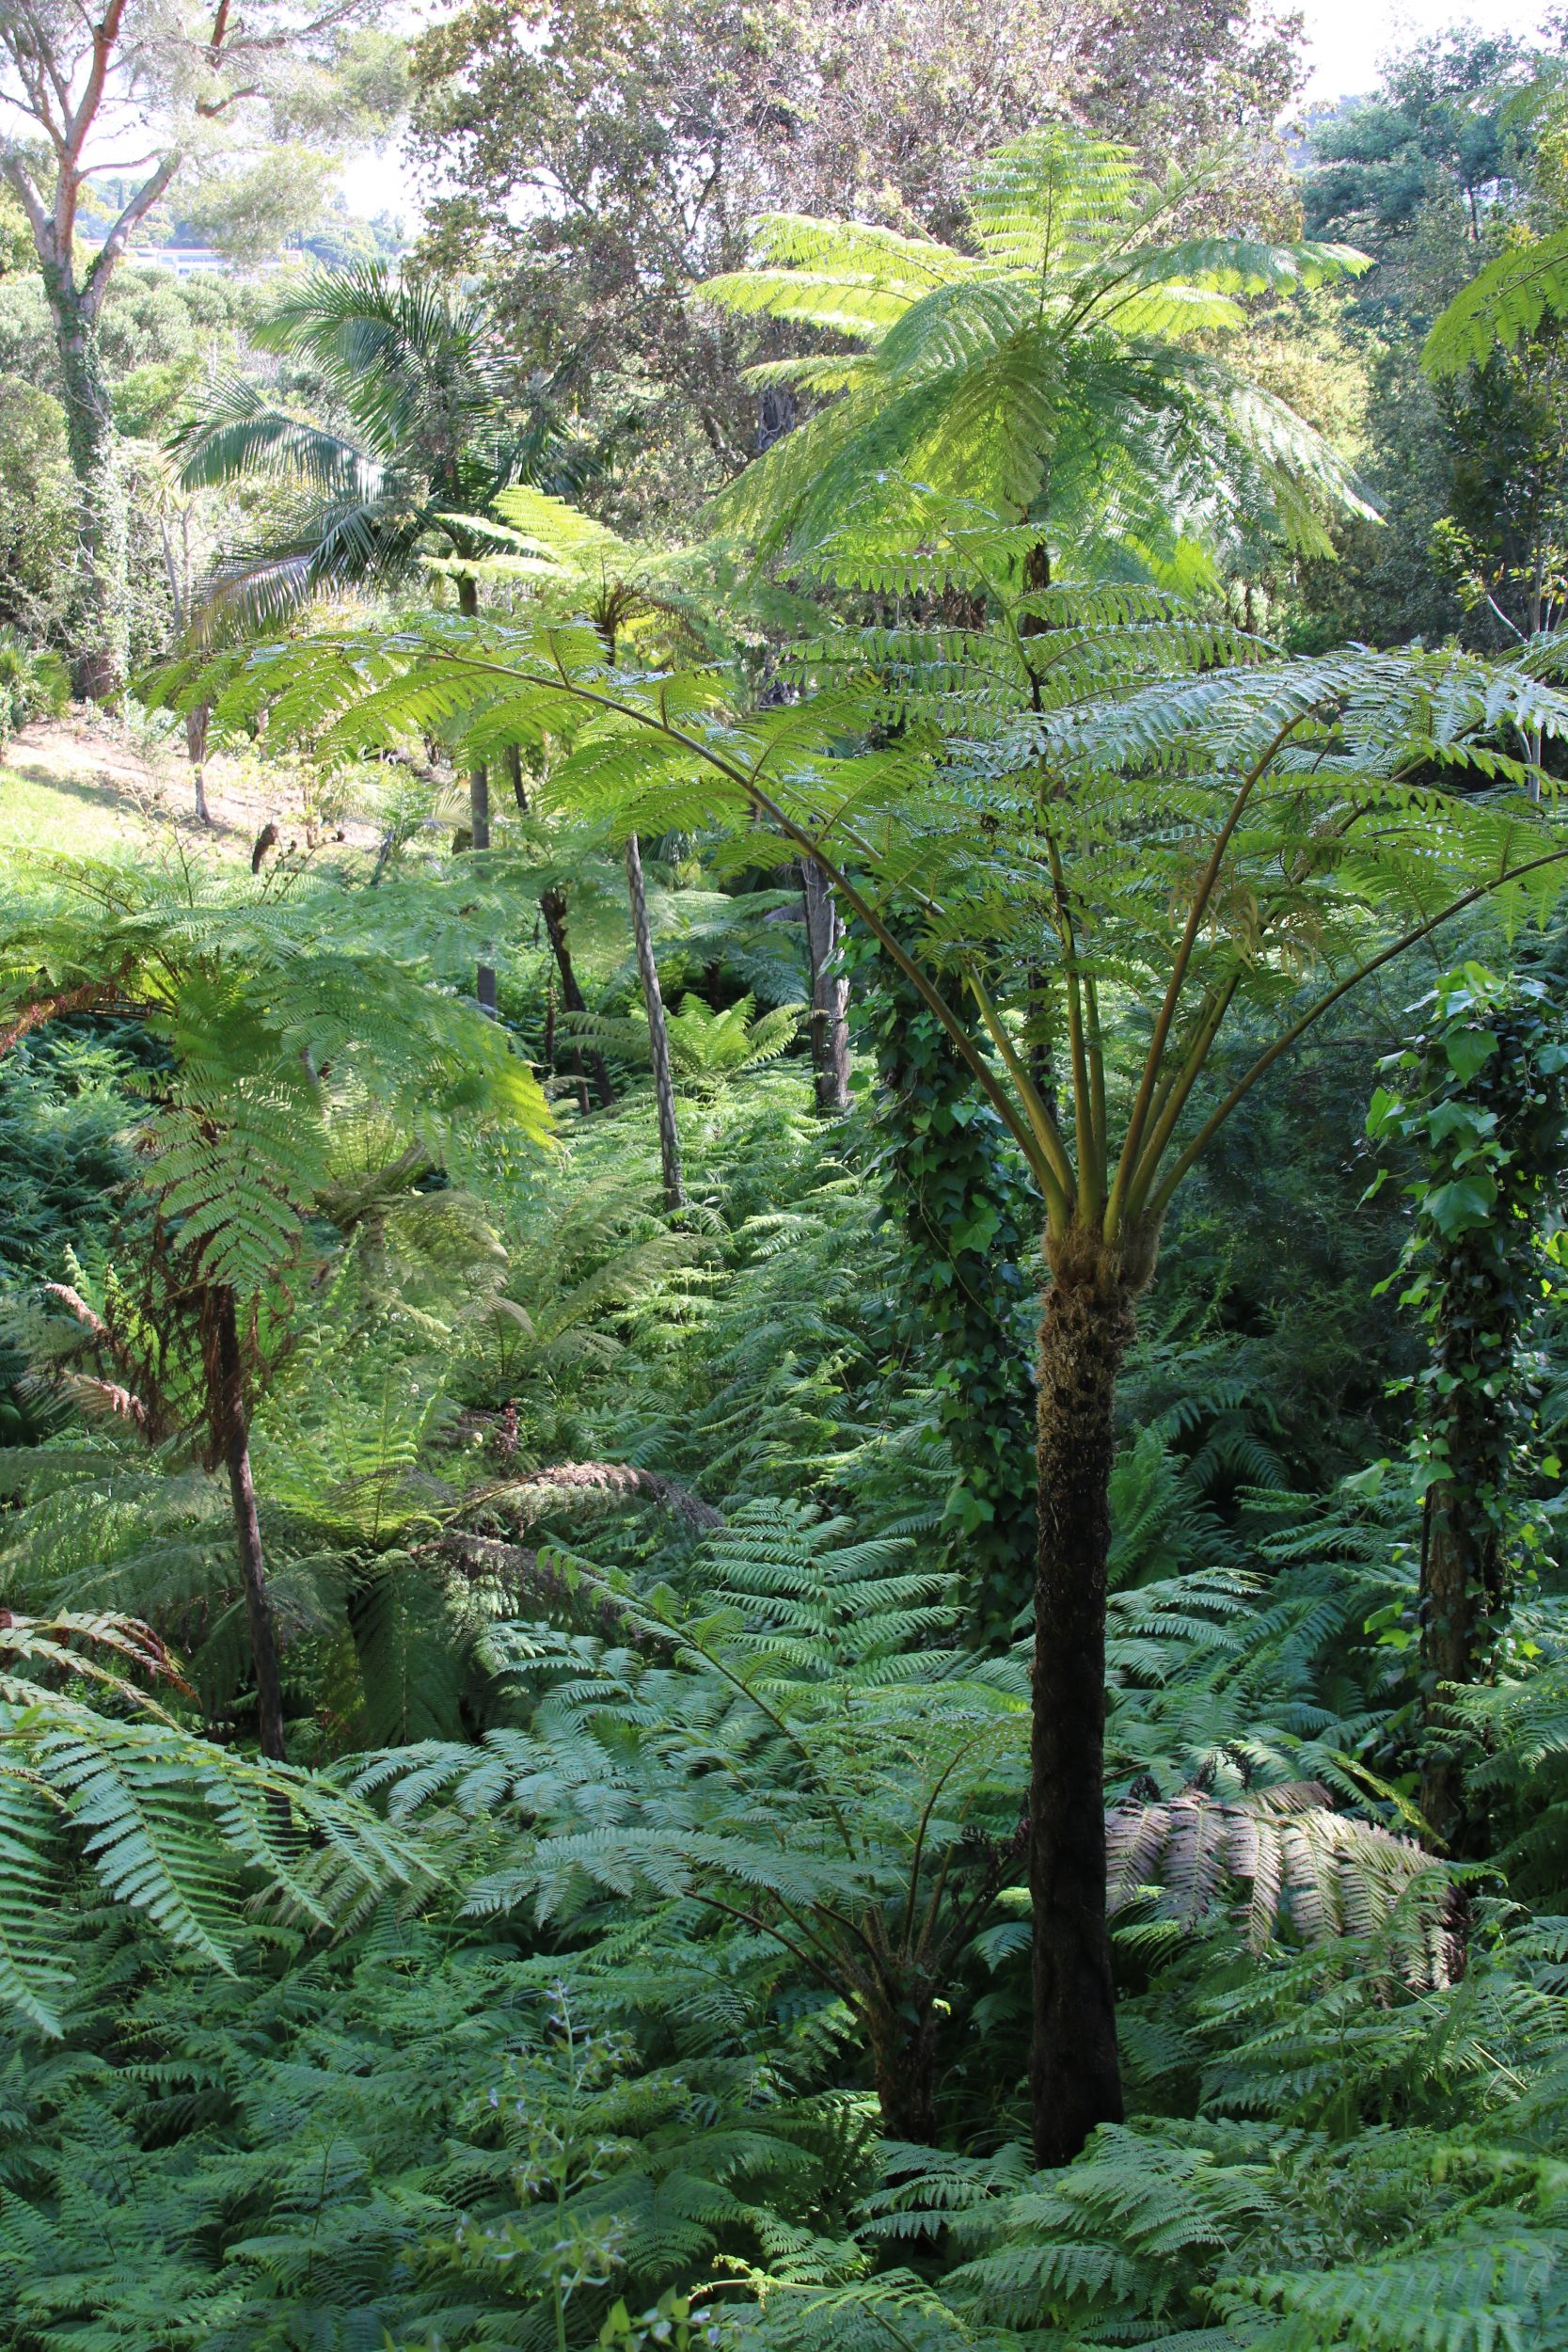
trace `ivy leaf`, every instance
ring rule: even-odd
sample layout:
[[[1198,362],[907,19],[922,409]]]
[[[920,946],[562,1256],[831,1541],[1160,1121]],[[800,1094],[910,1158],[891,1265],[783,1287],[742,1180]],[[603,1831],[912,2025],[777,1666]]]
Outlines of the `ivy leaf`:
[[[1496,1182],[1486,1175],[1475,1174],[1433,1188],[1426,1197],[1426,1208],[1433,1222],[1446,1238],[1453,1238],[1488,1222],[1497,1200]]]
[[[1428,1116],[1426,1122],[1429,1137],[1434,1143],[1451,1142],[1459,1138],[1477,1145],[1495,1133],[1497,1123],[1496,1115],[1450,1098],[1438,1104]]]
[[[1462,1084],[1469,1084],[1497,1048],[1497,1039],[1494,1032],[1466,1029],[1451,1031],[1445,1041],[1445,1051],[1450,1067]]]

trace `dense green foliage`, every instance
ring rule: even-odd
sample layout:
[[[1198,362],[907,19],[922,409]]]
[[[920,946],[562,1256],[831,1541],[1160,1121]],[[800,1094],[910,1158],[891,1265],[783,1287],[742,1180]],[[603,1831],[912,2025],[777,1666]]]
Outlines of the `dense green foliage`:
[[[195,833],[163,815],[0,859],[0,2352],[1523,2352],[1568,2344],[1568,1391],[1562,769],[1568,728],[1568,382],[1560,380],[1568,127],[1555,52],[1459,34],[1395,59],[1382,91],[1314,121],[1300,174],[1268,128],[1291,79],[1289,37],[1225,0],[1183,12],[771,0],[758,12],[475,0],[415,44],[415,141],[443,177],[423,243],[318,233],[308,277],[164,278],[77,254],[75,289],[108,288],[75,377],[36,222],[0,212],[0,734],[56,720],[114,631],[144,661],[125,723],[156,760],[177,738],[240,814]],[[270,151],[200,171],[159,216],[255,254],[322,211],[314,139],[396,106],[404,51],[355,13],[265,57]],[[58,158],[84,236],[135,198]],[[185,120],[177,75],[147,52],[157,131]],[[81,387],[104,409],[83,474]]]

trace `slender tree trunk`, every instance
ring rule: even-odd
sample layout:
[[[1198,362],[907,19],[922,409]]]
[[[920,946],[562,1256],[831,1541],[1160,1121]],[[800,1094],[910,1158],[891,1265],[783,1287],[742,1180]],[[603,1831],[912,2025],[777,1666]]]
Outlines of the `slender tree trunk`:
[[[476,851],[487,850],[491,845],[491,826],[488,768],[477,763],[468,771],[470,820],[469,827],[469,848]],[[494,969],[483,961],[476,968],[476,1000],[482,1011],[494,1020],[498,1014],[497,977]],[[478,584],[473,579],[460,575],[457,580],[458,608],[464,618],[478,618]]]
[[[204,826],[211,826],[212,820],[206,798],[204,771],[212,706],[204,701],[186,713],[184,723],[188,754],[193,769],[197,819]]]
[[[469,771],[470,846],[475,850],[487,850],[491,844],[487,768],[480,764]],[[476,1000],[482,1011],[493,1020],[498,1017],[497,976],[495,968],[481,961],[476,967]]]
[[[635,833],[628,835],[626,847],[626,867],[638,960],[649,1027],[665,1204],[672,1211],[686,1204],[670,1054],[662,996],[653,949],[639,843]]]
[[[528,816],[530,807],[519,747],[515,744],[506,747],[505,763],[518,814]]]
[[[586,1011],[586,1003],[575,974],[566,931],[567,902],[564,891],[554,887],[544,894],[540,903],[561,981],[563,1009],[570,1014]],[[602,1055],[590,1048],[587,1060],[601,1108],[612,1108],[616,1099]]]
[[[1132,1286],[1097,1235],[1073,1232],[1052,1255],[1053,1280],[1044,1299],[1039,1335],[1037,1417],[1038,1519],[1031,1766],[1029,1875],[1033,1923],[1033,2031],[1029,2085],[1035,2155],[1041,2167],[1069,2163],[1096,2125],[1123,2117],[1107,1918],[1103,1796],[1105,1629],[1116,1377],[1133,1330]]]
[[[226,1289],[218,1296],[216,1311],[219,1393],[217,1422],[229,1480],[257,1690],[257,1719],[260,1745],[264,1756],[280,1761],[286,1758],[278,1648],[275,1618],[268,1590],[248,1447],[248,1423],[242,1357],[233,1293]]]
[[[816,863],[809,858],[802,861],[808,952],[811,973],[810,1035],[817,1111],[826,1117],[841,1114],[848,1107],[849,1072],[847,977],[829,969],[839,946],[841,928],[832,886]]]

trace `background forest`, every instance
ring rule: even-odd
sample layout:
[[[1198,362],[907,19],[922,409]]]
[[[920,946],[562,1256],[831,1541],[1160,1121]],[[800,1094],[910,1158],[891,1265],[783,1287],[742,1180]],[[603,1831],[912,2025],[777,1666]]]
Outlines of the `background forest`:
[[[1303,119],[1300,26],[1233,0],[476,0],[407,29],[368,2],[0,1],[0,2343],[7,2352],[1525,2352],[1568,2344],[1568,1324],[1563,776],[1568,774],[1568,35],[1448,34],[1392,57],[1379,90]],[[334,190],[342,154],[402,126],[423,217],[356,219]]]

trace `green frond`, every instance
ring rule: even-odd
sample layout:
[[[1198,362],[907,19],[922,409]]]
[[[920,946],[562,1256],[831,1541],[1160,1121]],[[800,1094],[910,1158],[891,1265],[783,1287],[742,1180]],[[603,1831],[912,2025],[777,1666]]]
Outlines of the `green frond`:
[[[1548,312],[1568,310],[1568,230],[1558,230],[1512,247],[1486,263],[1439,315],[1423,344],[1422,361],[1429,373],[1440,380],[1482,363],[1494,351],[1510,349],[1535,330]]]
[[[1263,2341],[1280,2352],[1313,2352],[1326,2341],[1354,2348],[1353,2352],[1483,2352],[1549,2343],[1568,2312],[1568,2232],[1522,2224],[1497,2232],[1462,2231],[1447,2245],[1426,2247],[1347,2271],[1275,2273],[1228,2282],[1216,2299],[1233,2325],[1268,2324]]]

